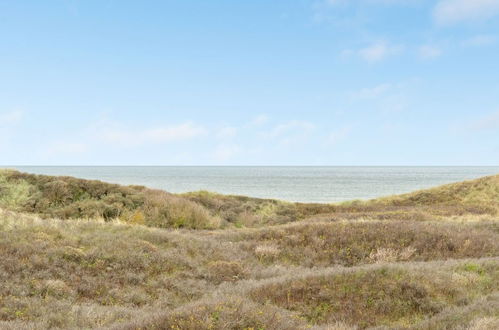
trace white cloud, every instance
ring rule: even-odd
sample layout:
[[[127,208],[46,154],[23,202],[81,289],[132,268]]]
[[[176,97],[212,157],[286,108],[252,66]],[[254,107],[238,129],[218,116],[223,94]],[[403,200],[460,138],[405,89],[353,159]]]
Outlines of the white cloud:
[[[387,93],[392,87],[392,85],[387,83],[384,83],[371,88],[364,88],[354,92],[350,93],[350,97],[353,99],[371,99],[380,97],[382,95]]]
[[[440,0],[435,7],[433,13],[436,22],[443,25],[448,25],[462,22],[477,21],[481,21],[489,19],[494,16],[499,14],[499,0]]]
[[[269,120],[269,118],[268,116],[264,114],[259,114],[261,115],[256,116],[251,122],[252,125],[259,126],[266,124]]]
[[[219,139],[227,139],[235,137],[237,133],[237,128],[236,128],[232,126],[227,126],[218,130],[217,134],[216,132],[216,137]]]
[[[362,108],[374,110],[386,113],[392,113],[406,110],[409,106],[411,97],[410,96],[413,82],[404,82],[395,84],[385,83],[372,87],[363,88],[359,90],[346,93],[350,100],[356,107],[361,106]]]
[[[315,0],[312,2],[313,20],[318,23],[323,23],[327,22],[336,26],[348,29],[357,29],[366,23],[364,11],[371,8],[368,7],[383,6],[387,7],[392,6],[413,6],[419,4],[422,0]]]
[[[315,127],[315,125],[307,121],[301,121],[295,120],[280,124],[274,127],[269,134],[270,137],[278,137],[283,136],[290,133],[301,133],[308,132],[312,131]]]
[[[377,43],[379,44],[374,44],[366,48],[362,49],[359,51],[359,55],[365,60],[369,62],[374,62],[379,61],[385,58],[388,54],[389,50],[386,45],[382,43]]]
[[[3,126],[9,126],[15,124],[19,122],[23,119],[24,113],[23,111],[19,110],[15,110],[13,111],[4,113],[0,113],[0,125]]]
[[[134,146],[151,143],[157,144],[187,140],[201,136],[207,132],[204,127],[188,122],[175,126],[167,126],[150,128],[139,130],[128,129],[115,125],[108,127],[99,125],[98,129],[100,138],[107,142],[129,146]]]
[[[313,123],[306,121],[297,120],[293,120],[283,123],[279,124],[273,127],[270,131],[266,132],[260,133],[260,136],[266,140],[270,139],[283,145],[289,145],[293,143],[300,143],[307,140],[308,136],[317,128]]]
[[[370,45],[364,48],[357,50],[344,50],[341,55],[344,57],[358,56],[362,59],[370,63],[379,62],[390,56],[396,55],[402,52],[404,47],[401,45],[390,45],[385,42],[378,42]]]
[[[467,39],[462,42],[462,45],[468,47],[475,47],[491,45],[497,42],[497,37],[493,35],[478,35],[471,38]]]
[[[428,60],[429,59],[434,59],[438,57],[442,54],[442,50],[439,48],[434,46],[428,45],[424,45],[420,47],[419,48],[418,52],[420,58]]]

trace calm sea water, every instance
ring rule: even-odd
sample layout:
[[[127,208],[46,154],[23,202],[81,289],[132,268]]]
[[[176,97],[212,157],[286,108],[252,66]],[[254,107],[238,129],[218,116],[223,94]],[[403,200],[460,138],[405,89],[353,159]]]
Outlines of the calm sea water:
[[[499,167],[14,167],[25,172],[53,175],[67,175],[89,179],[97,179],[114,183],[143,185],[172,192],[184,192],[200,190],[207,190],[221,193],[304,202],[335,202],[356,199],[366,199],[408,192],[415,190],[499,173]]]

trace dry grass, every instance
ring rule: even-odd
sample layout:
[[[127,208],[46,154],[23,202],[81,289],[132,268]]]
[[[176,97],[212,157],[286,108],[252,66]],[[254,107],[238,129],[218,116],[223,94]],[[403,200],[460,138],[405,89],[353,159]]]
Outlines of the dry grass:
[[[279,225],[311,218],[326,217],[337,219],[352,219],[365,218],[381,220],[434,221],[457,217],[463,218],[496,216],[499,209],[499,176],[486,177],[481,179],[452,184],[408,194],[377,199],[369,201],[357,201],[335,204],[291,203],[274,200],[253,198],[242,196],[227,196],[205,191],[176,195],[139,186],[123,186],[91,180],[28,174],[10,170],[0,170],[0,206],[12,210],[35,213],[46,217],[69,218],[87,218],[102,217],[106,219],[118,218],[128,222],[163,228],[211,229],[230,227],[258,227],[272,225]]]
[[[46,217],[53,217],[66,219],[89,218],[101,217],[108,220],[119,219],[132,223],[164,228],[184,228],[197,229],[218,228],[221,224],[221,219],[211,215],[207,209],[195,202],[163,191],[149,189],[139,186],[123,186],[92,180],[85,180],[68,177],[57,177],[27,174],[15,171],[3,170],[0,174],[0,206],[17,211],[34,213]]]
[[[253,254],[263,263],[268,264],[273,263],[311,267],[338,265],[350,266],[372,262],[378,262],[384,258],[390,259],[384,261],[422,261],[495,256],[499,255],[498,232],[487,228],[470,225],[447,223],[379,221],[341,221],[326,223],[305,223],[247,231],[225,232],[220,233],[220,239],[236,242],[245,250]]]
[[[497,217],[499,184],[498,177],[490,177],[409,194],[364,202],[343,203],[339,205],[299,204],[237,196],[225,196],[204,192],[177,195],[135,186],[127,187],[65,177],[34,176],[13,171],[1,171],[0,178],[0,329],[99,328],[126,329],[354,329],[371,327],[430,329],[496,329],[499,316],[499,222]]]
[[[190,304],[179,309],[168,313],[160,313],[122,324],[118,325],[116,329],[219,329],[290,329],[307,329],[307,324],[291,313],[273,306],[258,304],[245,298],[234,296],[227,296],[222,298]]]
[[[365,203],[365,206],[369,208],[387,208],[411,209],[418,208],[421,212],[437,216],[442,216],[446,217],[456,215],[458,216],[466,214],[482,214],[497,215],[499,208],[499,175],[472,180],[449,184],[426,190],[417,191],[412,193],[382,198]]]
[[[318,324],[340,321],[350,324],[355,324],[362,328],[370,326],[408,326],[440,312],[449,306],[459,306],[468,304],[479,297],[498,290],[499,286],[499,260],[477,261],[468,261],[449,267],[443,266],[437,269],[432,269],[425,265],[385,266],[340,272],[323,275],[314,275],[263,285],[251,291],[250,296],[258,302],[269,302],[280,307],[297,312],[313,324]]]
[[[235,266],[238,255],[224,245],[176,232],[168,232],[141,226],[107,222],[46,220],[4,211],[0,215],[0,274],[4,280],[0,286],[0,320],[9,321],[21,319],[27,321],[50,317],[48,323],[64,327],[69,320],[63,317],[76,306],[83,308],[90,306],[96,310],[88,326],[103,325],[124,317],[123,312],[130,316],[136,308],[154,306],[159,309],[173,308],[199,298],[225,280],[235,280],[227,277],[226,267],[234,277],[243,275]],[[109,310],[121,310],[111,318],[102,319]],[[55,306],[59,306],[57,312],[51,310]]]

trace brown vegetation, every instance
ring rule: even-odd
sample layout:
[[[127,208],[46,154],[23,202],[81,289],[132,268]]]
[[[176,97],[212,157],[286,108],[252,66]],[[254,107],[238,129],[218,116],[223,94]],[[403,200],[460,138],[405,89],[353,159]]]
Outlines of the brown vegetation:
[[[363,328],[382,325],[393,326],[408,326],[422,320],[425,316],[433,316],[449,306],[458,306],[468,304],[477,296],[482,296],[499,289],[499,282],[493,279],[499,278],[499,265],[497,261],[465,262],[449,267],[444,266],[438,269],[432,269],[424,265],[417,267],[413,265],[366,268],[323,275],[314,275],[296,279],[287,280],[261,286],[251,292],[250,296],[257,301],[268,302],[292,311],[297,311],[312,324],[340,321]]]
[[[335,205],[301,204],[201,192],[177,195],[135,186],[129,187],[65,177],[38,176],[11,171],[1,171],[0,179],[0,329],[95,328],[134,329],[356,329],[372,327],[430,329],[496,329],[499,321],[499,222],[496,216],[499,200],[499,177],[490,177],[409,194],[370,201],[345,203]]]
[[[0,176],[0,205],[13,210],[32,213],[47,217],[53,217],[65,219],[90,218],[102,217],[107,220],[120,219],[129,222],[163,228],[190,228],[194,229],[218,227],[220,220],[209,213],[207,209],[196,203],[184,198],[162,191],[149,189],[139,186],[122,186],[94,180],[85,180],[68,177],[55,177],[22,173],[15,171],[1,171]]]
[[[248,232],[241,232],[222,235],[232,241],[237,242],[247,251],[253,254],[265,263],[277,263],[285,265],[297,265],[309,267],[340,265],[348,266],[383,261],[423,261],[448,259],[488,257],[499,255],[499,246],[497,233],[467,225],[459,225],[451,223],[391,222],[371,221],[367,222],[341,221],[329,223],[312,223],[284,226],[278,229],[270,228],[261,229]]]

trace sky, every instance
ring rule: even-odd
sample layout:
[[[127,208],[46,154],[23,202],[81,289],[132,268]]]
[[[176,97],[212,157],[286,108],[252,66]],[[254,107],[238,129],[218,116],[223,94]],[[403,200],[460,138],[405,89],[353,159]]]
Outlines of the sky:
[[[259,0],[245,1],[223,0],[148,0],[140,1],[112,0],[50,0],[44,1],[0,0],[0,164],[7,165],[329,165],[333,166],[478,165],[499,165],[499,0]]]

